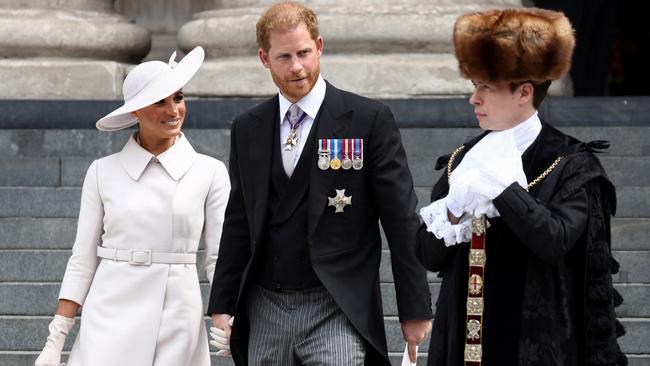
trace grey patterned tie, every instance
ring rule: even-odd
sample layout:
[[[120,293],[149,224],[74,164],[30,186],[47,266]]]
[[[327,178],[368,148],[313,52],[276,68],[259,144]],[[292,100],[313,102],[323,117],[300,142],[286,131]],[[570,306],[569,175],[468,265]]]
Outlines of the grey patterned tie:
[[[298,150],[297,143],[298,129],[304,118],[302,111],[296,104],[292,104],[287,111],[285,118],[290,125],[290,130],[289,135],[282,145],[281,152],[282,150],[282,160],[284,169],[288,177],[291,177],[294,169],[294,161]]]

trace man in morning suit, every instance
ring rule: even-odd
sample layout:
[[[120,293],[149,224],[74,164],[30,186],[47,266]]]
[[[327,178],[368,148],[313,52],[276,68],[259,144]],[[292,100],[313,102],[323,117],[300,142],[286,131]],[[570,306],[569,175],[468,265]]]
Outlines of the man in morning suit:
[[[236,365],[389,365],[379,285],[379,267],[381,256],[380,219],[390,247],[401,328],[413,360],[417,346],[431,329],[431,304],[425,271],[415,256],[415,237],[419,224],[415,211],[416,198],[400,135],[390,110],[381,103],[338,89],[325,81],[320,74],[320,57],[323,51],[323,38],[319,35],[316,14],[304,5],[289,2],[272,5],[257,22],[257,38],[260,61],[269,71],[280,93],[234,119],[231,132],[230,170],[232,189],[227,208],[221,245],[208,308],[213,320],[212,341],[223,353],[231,351]]]

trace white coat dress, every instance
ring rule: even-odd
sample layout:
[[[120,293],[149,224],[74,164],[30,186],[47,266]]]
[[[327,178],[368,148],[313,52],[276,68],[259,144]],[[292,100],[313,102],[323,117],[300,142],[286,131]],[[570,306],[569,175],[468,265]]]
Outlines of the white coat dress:
[[[132,135],[121,152],[94,161],[89,168],[83,185],[77,234],[58,298],[71,300],[82,305],[80,330],[68,360],[67,366],[114,366],[118,365],[159,366],[210,366],[207,332],[203,318],[204,312],[195,264],[154,264],[142,266],[96,257],[97,246],[121,249],[148,249],[153,252],[174,253],[196,253],[202,236],[205,244],[205,269],[210,282],[214,272],[224,215],[230,188],[228,174],[223,162],[197,153],[182,134],[172,147],[156,157],[141,147]]]

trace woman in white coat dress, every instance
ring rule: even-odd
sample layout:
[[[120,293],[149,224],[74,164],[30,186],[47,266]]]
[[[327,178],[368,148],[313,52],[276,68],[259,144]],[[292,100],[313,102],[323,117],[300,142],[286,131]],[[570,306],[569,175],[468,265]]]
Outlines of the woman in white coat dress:
[[[206,277],[211,281],[214,273],[224,214],[230,188],[227,170],[221,161],[196,153],[181,131],[185,113],[185,105],[181,89],[197,71],[204,58],[203,48],[197,47],[178,63],[171,58],[169,62],[151,61],[136,66],[125,79],[123,89],[125,104],[98,121],[97,129],[115,131],[139,123],[139,130],[133,134],[120,152],[94,161],[89,168],[83,185],[77,235],[61,286],[57,313],[49,326],[50,334],[43,350],[36,361],[36,365],[59,365],[65,337],[74,323],[74,317],[79,307],[83,306],[80,329],[68,360],[67,366],[151,365],[158,366],[210,366],[207,332],[204,325],[202,301],[195,262],[200,239],[204,239]]]

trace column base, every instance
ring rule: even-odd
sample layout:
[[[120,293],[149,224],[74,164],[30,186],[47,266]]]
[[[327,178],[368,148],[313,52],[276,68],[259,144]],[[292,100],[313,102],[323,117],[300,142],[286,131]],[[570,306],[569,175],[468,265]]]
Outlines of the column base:
[[[460,77],[457,70],[457,61],[452,54],[405,54],[372,55],[365,54],[353,55],[335,55],[323,56],[321,63],[323,77],[337,87],[362,95],[374,98],[412,98],[438,96],[449,97],[466,95],[471,93],[473,89],[471,82]],[[273,84],[269,71],[264,68],[257,57],[226,57],[218,59],[206,60],[196,76],[183,89],[189,95],[203,97],[264,97],[277,93],[277,87]],[[571,95],[572,91],[570,79],[553,82],[550,91],[551,95]]]
[[[0,90],[3,99],[38,99],[109,100],[122,99],[122,86],[123,80],[128,70],[129,65],[111,61],[103,61],[64,59],[6,59],[0,61]]]

